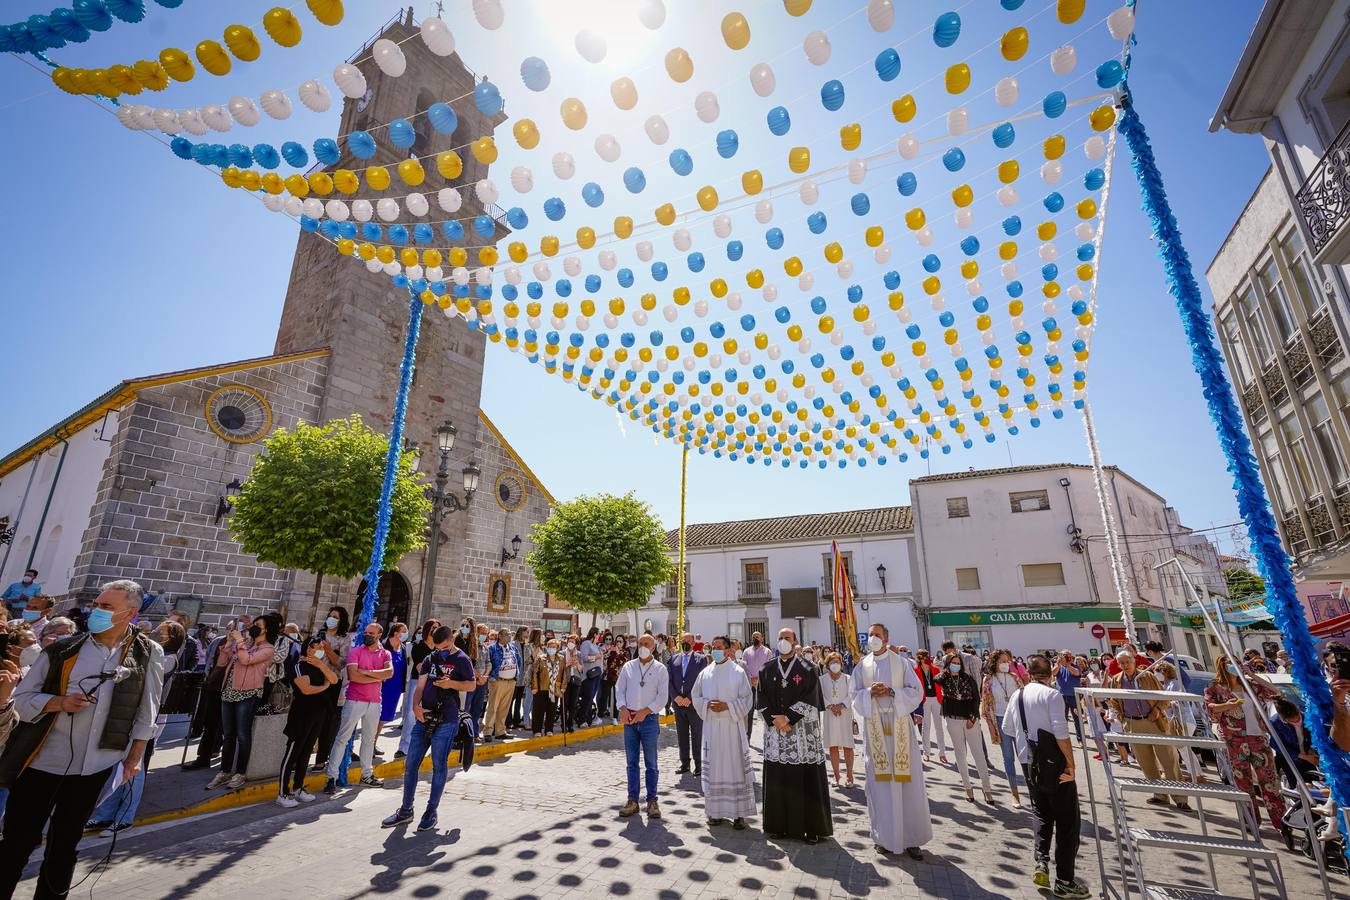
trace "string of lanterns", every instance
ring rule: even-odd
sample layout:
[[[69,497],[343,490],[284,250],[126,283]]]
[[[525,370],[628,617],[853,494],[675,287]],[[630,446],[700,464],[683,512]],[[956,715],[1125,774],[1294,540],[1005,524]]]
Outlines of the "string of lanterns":
[[[134,24],[143,21],[146,10],[144,0],[78,0],[70,7],[58,7],[46,15],[35,14],[22,21],[0,26],[0,52],[30,53],[37,54],[90,40],[93,34],[109,30],[116,21]],[[154,0],[158,6],[168,9],[177,9],[184,0]]]

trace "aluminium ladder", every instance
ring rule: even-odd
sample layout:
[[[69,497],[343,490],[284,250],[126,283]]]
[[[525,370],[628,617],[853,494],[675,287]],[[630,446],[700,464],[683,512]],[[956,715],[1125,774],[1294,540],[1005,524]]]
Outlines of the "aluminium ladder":
[[[1189,693],[1080,687],[1077,691],[1081,712],[1085,712],[1094,741],[1082,741],[1083,771],[1090,772],[1090,747],[1094,744],[1101,752],[1115,837],[1117,871],[1114,879],[1108,874],[1092,778],[1088,778],[1089,803],[1095,831],[1103,900],[1129,900],[1136,892],[1141,900],[1231,900],[1219,890],[1215,858],[1244,859],[1253,900],[1261,900],[1257,863],[1262,865],[1281,900],[1288,900],[1277,851],[1263,844],[1249,794],[1235,787],[1225,742],[1209,736],[1207,712],[1203,696]],[[1114,744],[1165,746],[1183,755],[1182,762],[1197,749],[1212,750],[1225,783],[1153,780],[1117,772],[1110,752]],[[1204,724],[1204,736],[1110,733],[1096,701],[1139,700],[1196,704],[1196,721]],[[1141,797],[1155,794],[1193,798],[1199,828],[1198,832],[1161,830],[1133,825],[1127,795]],[[1206,857],[1210,876],[1207,888],[1165,882],[1148,874],[1143,857],[1145,852],[1196,853]],[[1205,800],[1234,803],[1240,837],[1223,837],[1210,834]]]

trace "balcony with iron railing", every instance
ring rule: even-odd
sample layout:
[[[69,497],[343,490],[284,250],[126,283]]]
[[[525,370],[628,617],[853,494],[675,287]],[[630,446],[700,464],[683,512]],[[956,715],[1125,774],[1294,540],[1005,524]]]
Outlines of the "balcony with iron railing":
[[[679,591],[677,582],[672,581],[666,583],[665,588],[660,602],[665,608],[674,609],[678,607],[679,599]],[[690,586],[686,581],[684,601],[688,605],[692,600]]]
[[[821,583],[820,593],[823,598],[833,598],[834,594],[834,588],[832,576],[822,576]],[[857,596],[857,582],[855,574],[849,571],[848,578],[853,594]]]
[[[743,603],[765,603],[771,598],[771,581],[766,578],[749,578],[738,582],[737,597]]]
[[[1346,124],[1333,141],[1307,179],[1296,193],[1295,199],[1300,214],[1307,227],[1315,265],[1342,265],[1350,263],[1350,123]]]

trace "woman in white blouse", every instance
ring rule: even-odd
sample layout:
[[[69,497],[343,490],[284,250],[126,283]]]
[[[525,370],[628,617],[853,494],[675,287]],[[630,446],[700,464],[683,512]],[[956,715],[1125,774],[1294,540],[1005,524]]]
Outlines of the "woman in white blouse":
[[[840,786],[840,756],[842,752],[847,774],[846,787],[853,787],[854,737],[853,730],[854,720],[850,702],[851,679],[843,673],[843,656],[837,652],[830,652],[826,657],[826,672],[820,681],[825,707],[822,713],[824,745],[828,748],[836,787]]]

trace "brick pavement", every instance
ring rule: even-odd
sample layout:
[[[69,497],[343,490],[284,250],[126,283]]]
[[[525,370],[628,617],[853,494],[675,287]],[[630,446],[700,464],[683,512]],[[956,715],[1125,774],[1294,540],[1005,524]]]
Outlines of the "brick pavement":
[[[664,818],[659,822],[615,816],[626,792],[621,738],[608,736],[575,748],[509,756],[454,775],[441,805],[439,830],[424,834],[379,828],[379,820],[398,806],[397,786],[349,791],[288,812],[270,804],[125,832],[117,839],[115,863],[92,884],[94,898],[176,898],[238,895],[265,887],[269,896],[280,895],[282,883],[312,898],[396,897],[535,900],[602,896],[657,898],[779,897],[1024,898],[1049,896],[1030,884],[1030,814],[1012,809],[1000,778],[994,783],[1000,806],[966,802],[954,770],[928,767],[929,797],[936,832],[924,862],[879,855],[871,845],[862,791],[834,791],[835,839],[815,846],[765,839],[755,818],[746,832],[707,827],[695,779],[668,776],[679,763],[672,729],[663,729],[661,755]],[[1204,882],[1203,856],[1153,854],[1147,863],[1177,879]],[[1315,871],[1300,857],[1283,855],[1289,896],[1320,897]],[[1094,887],[1099,883],[1091,823],[1086,815],[1079,873]],[[1238,896],[1248,894],[1241,865],[1231,860],[1220,869],[1222,886]],[[1139,806],[1140,825],[1180,828],[1182,815]],[[96,838],[83,845],[86,859],[104,855],[110,842]],[[71,894],[87,897],[93,878]],[[17,894],[28,896],[31,880]]]

